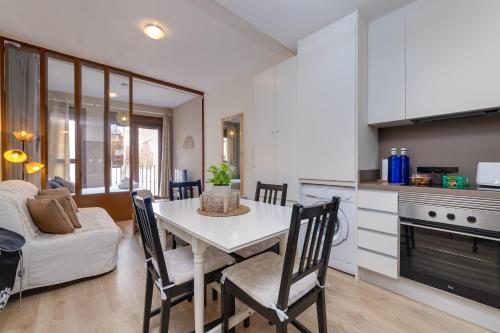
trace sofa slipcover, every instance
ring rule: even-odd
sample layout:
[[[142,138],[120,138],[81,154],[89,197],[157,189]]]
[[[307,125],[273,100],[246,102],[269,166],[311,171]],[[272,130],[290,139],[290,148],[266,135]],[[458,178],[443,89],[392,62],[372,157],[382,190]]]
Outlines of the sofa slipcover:
[[[23,280],[23,290],[57,284],[106,273],[116,268],[118,245],[121,233],[120,229],[103,208],[79,208],[78,219],[82,227],[77,229],[72,234],[56,235],[43,233],[34,225],[26,206],[26,201],[29,197],[33,199],[38,192],[38,188],[30,183],[18,180],[0,181],[0,227],[19,233],[25,237],[26,243],[22,249],[23,253],[25,274]],[[19,278],[14,287],[14,292],[19,291]]]

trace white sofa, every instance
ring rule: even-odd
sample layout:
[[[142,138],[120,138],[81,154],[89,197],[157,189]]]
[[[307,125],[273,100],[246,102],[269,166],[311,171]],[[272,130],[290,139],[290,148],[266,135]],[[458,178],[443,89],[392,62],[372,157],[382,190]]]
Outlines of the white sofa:
[[[116,266],[118,245],[121,233],[119,228],[103,208],[79,208],[78,218],[82,227],[77,229],[74,233],[61,235],[47,234],[40,231],[33,222],[26,206],[26,198],[34,198],[39,189],[31,183],[17,180],[0,181],[0,226],[19,233],[25,237],[26,243],[23,249],[25,275],[23,281],[23,290],[57,284],[97,275],[113,270]],[[17,279],[13,292],[19,291],[19,279]]]

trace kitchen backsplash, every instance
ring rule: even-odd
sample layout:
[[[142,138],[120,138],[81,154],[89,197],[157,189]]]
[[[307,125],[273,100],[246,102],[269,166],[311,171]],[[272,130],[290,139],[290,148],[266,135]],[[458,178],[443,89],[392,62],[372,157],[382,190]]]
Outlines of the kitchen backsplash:
[[[421,123],[413,125],[379,129],[379,168],[380,160],[389,156],[391,147],[397,147],[399,153],[399,148],[406,147],[409,155],[411,172],[416,172],[416,166],[458,166],[461,175],[471,176],[471,180],[475,180],[478,161],[493,162],[500,162],[500,115],[494,115],[455,119],[439,120],[427,123]]]

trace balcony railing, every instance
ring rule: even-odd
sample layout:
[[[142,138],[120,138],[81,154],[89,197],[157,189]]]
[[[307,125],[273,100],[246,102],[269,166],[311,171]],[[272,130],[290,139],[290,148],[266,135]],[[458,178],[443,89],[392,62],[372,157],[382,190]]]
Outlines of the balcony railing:
[[[139,165],[138,176],[138,180],[134,178],[134,189],[140,188],[141,189],[147,189],[151,191],[155,195],[159,195],[159,183],[160,171],[158,165]],[[129,176],[129,169],[127,164],[123,166],[118,168],[112,168],[112,188],[120,190],[120,184],[123,180],[123,178]],[[128,184],[125,189],[121,190],[128,190]]]

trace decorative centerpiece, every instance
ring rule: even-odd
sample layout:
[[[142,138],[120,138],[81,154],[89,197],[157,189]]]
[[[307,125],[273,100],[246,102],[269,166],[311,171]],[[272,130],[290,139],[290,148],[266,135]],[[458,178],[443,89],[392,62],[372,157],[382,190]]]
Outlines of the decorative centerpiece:
[[[212,191],[203,193],[200,197],[200,207],[198,211],[201,215],[218,216],[231,216],[244,214],[249,211],[249,208],[240,204],[240,196],[239,192],[231,192],[231,176],[235,168],[226,163],[222,163],[218,165],[213,165],[207,170],[214,176],[207,181],[213,185]]]

